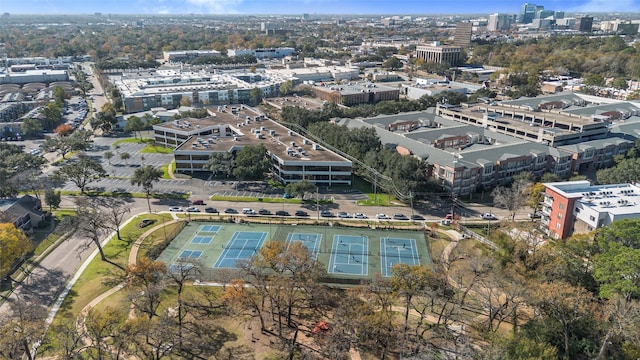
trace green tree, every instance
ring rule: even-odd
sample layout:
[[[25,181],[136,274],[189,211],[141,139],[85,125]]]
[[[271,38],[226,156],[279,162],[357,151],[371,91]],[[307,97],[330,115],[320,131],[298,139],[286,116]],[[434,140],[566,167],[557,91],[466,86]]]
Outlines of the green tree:
[[[61,202],[61,195],[60,191],[55,191],[54,189],[48,188],[45,191],[45,203],[50,206],[49,207],[49,211],[51,212],[53,208],[54,210],[58,208]]]
[[[128,152],[124,152],[120,154],[120,158],[125,161],[125,162],[128,166],[128,161],[131,157],[131,156]]]
[[[288,81],[284,82],[281,84],[279,89],[280,95],[285,96],[290,95],[293,91],[293,82],[290,80],[286,80]]]
[[[628,88],[628,84],[626,79],[621,77],[617,77],[612,81],[611,86],[616,89],[623,90],[629,89]]]
[[[134,137],[136,137],[137,139],[136,133],[142,131],[146,128],[146,125],[142,119],[138,117],[133,115],[128,118],[126,124],[124,128],[124,131],[129,132],[134,132]],[[142,139],[142,137],[140,134],[140,139]]]
[[[63,181],[70,181],[78,187],[83,195],[87,185],[106,176],[107,173],[98,161],[82,155],[78,160],[63,166],[54,172],[55,177]]]
[[[640,263],[640,220],[632,219],[626,219],[614,222],[610,226],[599,228],[596,233],[595,240],[599,250],[594,262],[594,277],[600,285],[600,296],[604,298],[611,298],[617,295],[627,298],[640,299]]]
[[[392,70],[396,70],[402,68],[403,66],[401,60],[394,56],[390,56],[382,65],[382,67],[385,68]]]
[[[584,79],[584,85],[591,86],[601,87],[605,86],[605,81],[603,76],[599,74],[591,74]]]
[[[532,209],[534,214],[540,210],[542,202],[544,199],[544,194],[546,188],[543,183],[539,182],[528,188],[527,193],[527,205]]]
[[[254,180],[263,179],[265,174],[269,168],[269,163],[267,159],[267,152],[264,145],[261,144],[256,146],[246,146],[241,150],[236,153],[234,161],[235,167],[231,173],[240,180]]]
[[[42,124],[39,119],[31,118],[26,118],[22,123],[21,128],[22,132],[25,137],[32,137],[42,132],[43,128]]]
[[[114,156],[114,153],[111,151],[106,151],[103,155],[103,156],[108,162],[110,166],[111,164],[111,160]]]
[[[52,101],[42,108],[41,113],[44,117],[45,123],[45,127],[49,130],[53,130],[54,126],[62,119],[62,108]]]
[[[316,185],[305,179],[298,182],[294,182],[290,183],[285,186],[285,191],[295,197],[299,196],[304,199],[304,196],[308,193],[315,191],[318,187]]]
[[[250,91],[249,96],[249,101],[251,105],[259,105],[262,100],[264,95],[262,89],[258,88],[259,87],[255,87]]]
[[[204,166],[213,173],[215,177],[221,176],[225,178],[231,176],[234,166],[234,158],[232,153],[228,152],[224,152],[220,153],[216,152],[211,154],[208,161],[207,165]]]
[[[155,168],[152,166],[148,165],[143,167],[136,169],[133,176],[131,180],[131,184],[141,186],[145,192],[148,205],[149,212],[151,212],[150,201],[150,195],[153,190],[154,183],[159,181],[163,175],[162,171]]]

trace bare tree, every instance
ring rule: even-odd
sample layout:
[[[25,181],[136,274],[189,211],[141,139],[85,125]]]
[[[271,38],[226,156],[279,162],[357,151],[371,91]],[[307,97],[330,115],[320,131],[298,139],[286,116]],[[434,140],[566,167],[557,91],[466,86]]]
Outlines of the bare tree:
[[[495,206],[496,205],[505,207],[509,212],[512,221],[513,221],[518,210],[526,205],[528,198],[527,194],[530,183],[523,181],[516,181],[509,187],[502,187],[502,186],[495,188],[492,192]]]
[[[88,248],[92,243],[96,245],[100,254],[102,261],[108,262],[123,270],[125,269],[122,266],[107,259],[107,258],[102,247],[101,241],[107,229],[110,228],[107,217],[100,208],[97,203],[86,198],[78,198],[76,201],[77,207],[77,211],[79,215],[72,220],[73,224],[77,230],[79,235],[87,239],[89,241],[85,244],[85,248]]]
[[[99,201],[100,205],[104,208],[104,213],[106,218],[105,225],[107,228],[116,232],[118,240],[122,240],[120,233],[120,226],[124,221],[126,217],[130,212],[131,208],[124,200],[117,198],[101,198]]]
[[[11,304],[11,315],[4,319],[0,319],[0,358],[7,359],[21,359],[25,357],[29,360],[35,359],[34,355],[44,334],[45,328],[46,311],[43,307],[27,303],[20,300]]]

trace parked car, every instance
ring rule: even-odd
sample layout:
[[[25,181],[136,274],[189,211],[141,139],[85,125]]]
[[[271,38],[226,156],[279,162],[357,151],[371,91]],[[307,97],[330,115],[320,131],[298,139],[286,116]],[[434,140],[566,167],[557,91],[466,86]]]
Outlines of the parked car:
[[[259,209],[258,212],[259,215],[270,215],[273,213],[269,210],[265,209]]]
[[[354,218],[359,219],[365,219],[369,218],[364,214],[360,213],[355,213],[354,216]]]
[[[186,209],[187,212],[200,212],[200,209],[196,207],[192,206]]]
[[[494,215],[490,213],[485,213],[481,215],[481,218],[484,220],[497,220],[497,217]]]
[[[393,219],[396,220],[409,220],[409,218],[405,215],[400,213],[397,213],[393,214]]]
[[[330,211],[326,210],[322,210],[320,213],[320,216],[325,217],[335,217],[334,213],[333,213]]]
[[[137,225],[137,227],[142,228],[146,227],[150,225],[151,225],[157,221],[153,219],[149,219],[145,218],[146,219],[142,219]]]
[[[193,200],[192,205],[206,205],[204,201],[205,200],[198,199],[197,200]]]
[[[280,216],[290,216],[290,213],[286,211],[282,210],[277,210],[279,211],[276,211],[275,215]]]
[[[352,217],[349,213],[345,212],[341,212],[343,211],[339,212],[338,211],[337,216],[340,218],[352,218]]]
[[[448,220],[453,220],[454,214],[452,213],[448,213],[447,215],[446,213],[445,219]]]
[[[529,218],[534,219],[538,219],[542,217],[542,214],[541,214],[537,212],[533,213],[530,213],[528,214]]]
[[[238,213],[237,210],[236,210],[232,208],[228,208],[224,210],[224,213],[231,214],[236,214]]]
[[[243,208],[242,211],[243,214],[248,215],[254,215],[256,214],[254,210],[250,208]]]
[[[171,207],[169,209],[170,212],[182,212],[184,211],[181,207],[175,206]]]
[[[306,217],[310,215],[305,211],[301,210],[297,210],[294,215],[300,217]]]
[[[425,220],[425,219],[422,215],[416,214],[415,214],[411,216],[411,220],[420,221]]]
[[[207,213],[219,213],[217,209],[213,207],[207,207],[203,210]]]
[[[376,217],[378,219],[391,219],[385,214],[377,214]]]

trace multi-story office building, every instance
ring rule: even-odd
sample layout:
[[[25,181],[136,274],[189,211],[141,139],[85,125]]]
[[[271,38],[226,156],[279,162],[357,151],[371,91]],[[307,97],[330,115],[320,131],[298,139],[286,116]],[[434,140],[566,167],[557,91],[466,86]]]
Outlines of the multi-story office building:
[[[513,16],[509,14],[502,14],[496,13],[490,15],[487,27],[488,31],[500,31],[509,30],[513,22]]]
[[[574,30],[581,32],[592,32],[593,18],[594,17],[588,16],[583,16],[581,17],[577,17],[575,21]]]
[[[380,101],[397,100],[399,99],[400,90],[396,87],[387,86],[371,83],[355,83],[355,84],[323,86],[314,86],[313,91],[317,98],[327,101],[348,106],[363,104],[373,104]]]
[[[280,85],[289,79],[277,74],[237,72],[210,73],[205,71],[199,72],[186,72],[167,70],[157,70],[159,71],[125,73],[119,76],[110,76],[111,80],[119,91],[125,108],[125,113],[132,113],[145,111],[158,107],[170,109],[179,107],[183,97],[187,97],[192,104],[221,105],[235,103],[249,103],[251,98],[251,90],[258,87],[262,92],[263,96],[267,97],[279,94]]]
[[[593,185],[588,181],[571,181],[568,182],[545,183],[545,194],[542,209],[542,218],[541,225],[548,235],[558,239],[564,239],[575,233],[587,233],[601,227],[607,226],[616,220],[640,218],[640,187],[634,184]]]
[[[454,37],[454,45],[462,47],[469,45],[471,41],[473,28],[473,23],[469,22],[457,22]]]
[[[178,62],[182,61],[189,60],[199,57],[221,57],[221,52],[214,50],[183,50],[179,51],[163,51],[163,60],[166,61]]]
[[[461,60],[461,48],[458,46],[451,46],[441,45],[439,42],[435,42],[430,45],[420,45],[416,47],[416,58],[429,62],[452,65],[457,65]]]
[[[286,48],[269,48],[247,49],[227,49],[227,55],[229,56],[252,55],[256,57],[256,59],[281,58],[284,57],[289,56],[295,52],[294,48],[284,47]]]
[[[536,9],[537,11],[537,6],[534,4],[525,3],[521,5],[520,14],[519,12],[518,20],[520,23],[527,24],[531,23],[535,17]]]
[[[211,172],[206,166],[211,155],[215,153],[234,153],[249,145],[262,145],[266,148],[271,165],[272,176],[286,184],[301,181],[305,179],[316,184],[325,186],[340,185],[350,185],[352,176],[352,162],[345,158],[313,142],[256,112],[242,105],[222,106],[218,111],[210,108],[210,113],[216,116],[200,119],[184,119],[167,122],[153,126],[156,144],[174,148],[175,171],[186,173]]]

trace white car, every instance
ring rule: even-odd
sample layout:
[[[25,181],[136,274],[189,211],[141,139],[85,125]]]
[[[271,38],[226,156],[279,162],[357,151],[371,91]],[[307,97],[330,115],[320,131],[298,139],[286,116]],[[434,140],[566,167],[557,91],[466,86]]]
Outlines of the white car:
[[[189,207],[185,210],[188,212],[200,212],[200,209],[196,207],[195,207],[191,206],[193,207]]]
[[[175,207],[170,207],[169,210],[171,212],[182,212],[184,211],[181,207],[173,206]]]
[[[376,217],[378,219],[391,219],[385,214],[377,214]]]
[[[497,217],[494,215],[490,213],[485,213],[481,215],[481,218],[484,220],[497,220]]]
[[[354,218],[359,219],[365,219],[369,218],[364,214],[360,213],[355,213],[354,216]]]

